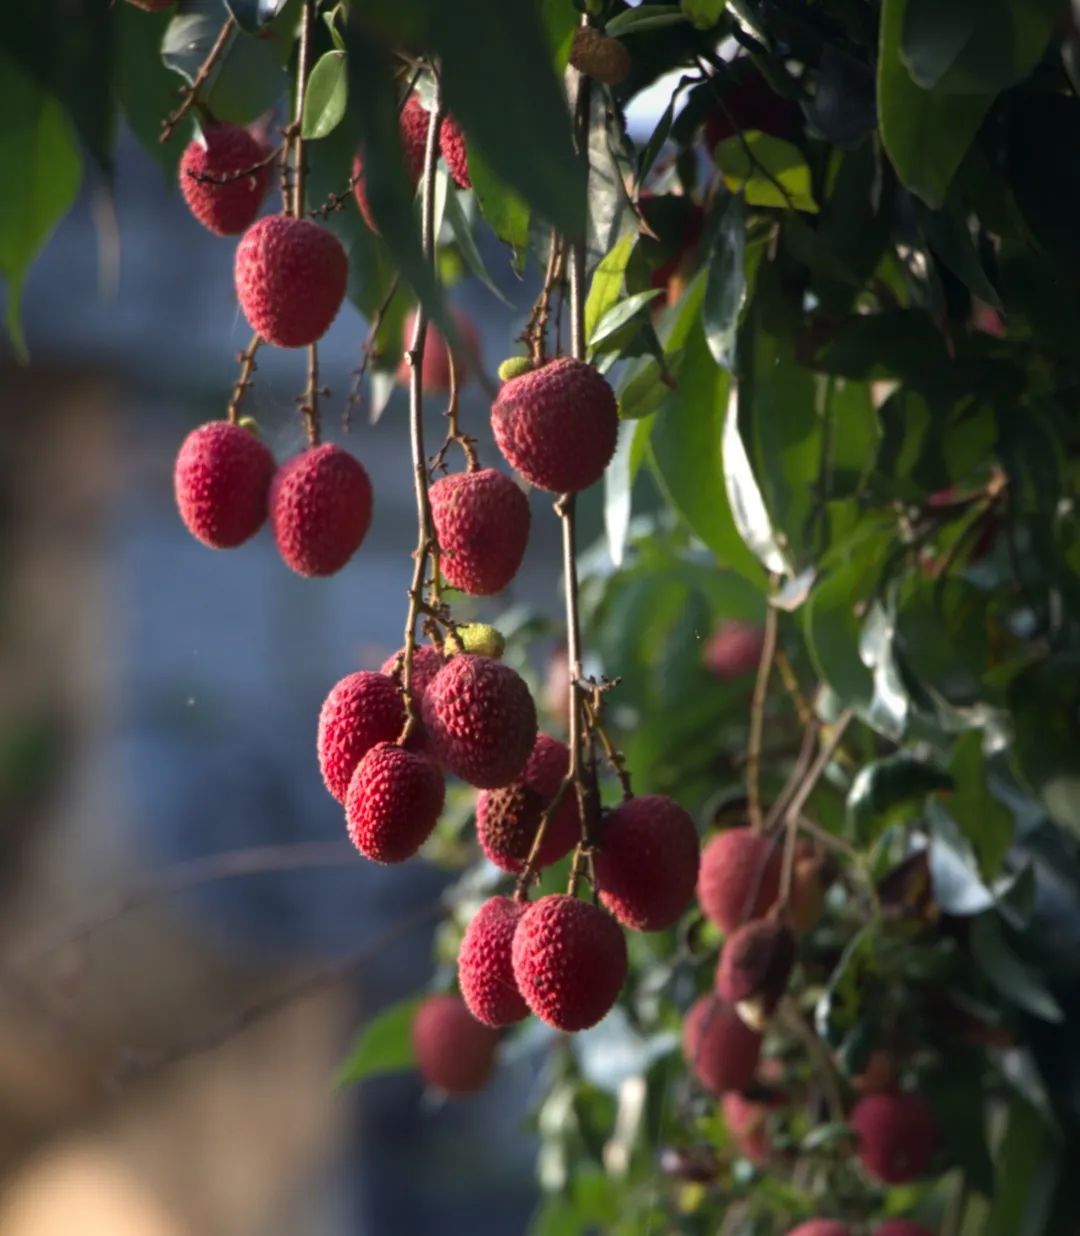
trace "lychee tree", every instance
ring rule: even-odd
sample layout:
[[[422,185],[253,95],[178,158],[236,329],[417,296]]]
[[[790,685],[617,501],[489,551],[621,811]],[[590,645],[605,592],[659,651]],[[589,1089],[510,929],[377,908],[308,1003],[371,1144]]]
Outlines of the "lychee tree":
[[[443,0],[196,0],[66,4],[16,0],[0,31],[7,178],[0,218],[9,336],[23,349],[18,297],[26,271],[85,174],[108,179],[117,114],[171,170],[195,218],[215,234],[236,236],[237,299],[254,332],[220,421],[193,430],[176,460],[177,506],[191,533],[215,549],[240,546],[268,519],[285,563],[308,576],[361,568],[372,499],[360,430],[327,444],[318,340],[338,314],[355,310],[363,358],[350,401],[377,413],[403,364],[418,528],[401,647],[381,668],[345,666],[318,719],[317,763],[363,861],[400,862],[414,855],[461,869],[441,904],[432,989],[361,1028],[343,1080],[411,1065],[451,1095],[498,1083],[496,1058],[512,1041],[543,1059],[537,1233],[682,1231],[770,1236],[1047,1236],[1076,1230],[1080,1085],[1080,685],[1078,451],[1080,28],[1066,0],[683,0],[679,3]],[[491,233],[537,290],[524,322],[510,313],[490,426],[501,458],[484,459],[460,412],[459,385],[480,367],[475,340],[447,294],[456,270],[497,288],[483,259]],[[518,570],[531,525],[523,484],[548,492],[562,533],[565,622],[501,620],[498,594]],[[275,462],[248,417],[259,349],[298,348],[298,402],[310,448]],[[604,537],[582,545],[577,509],[602,495]],[[424,442],[424,400],[446,407],[446,441]],[[461,594],[482,595],[493,627],[459,623]],[[626,113],[645,91],[658,102],[646,127]],[[556,639],[548,692],[538,656]]]

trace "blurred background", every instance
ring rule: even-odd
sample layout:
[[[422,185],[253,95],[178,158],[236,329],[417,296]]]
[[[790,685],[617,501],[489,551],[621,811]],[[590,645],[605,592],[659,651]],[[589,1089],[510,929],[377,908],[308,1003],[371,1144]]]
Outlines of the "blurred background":
[[[346,843],[341,810],[322,787],[314,754],[315,720],[325,691],[348,671],[377,665],[400,645],[415,526],[402,389],[375,426],[361,406],[346,437],[339,418],[366,326],[348,304],[322,344],[325,432],[359,456],[374,481],[376,516],[365,544],[343,572],[325,581],[304,580],[284,568],[266,528],[238,553],[208,552],[185,532],[173,505],[171,465],[184,434],[223,412],[249,332],[235,305],[231,241],[214,238],[194,221],[162,171],[129,137],[118,145],[114,202],[89,183],[30,274],[23,307],[30,366],[0,352],[8,427],[0,443],[0,537],[3,639],[0,648],[0,806],[5,887],[0,922],[0,1236],[255,1234],[523,1231],[533,1204],[534,1145],[525,1125],[534,1067],[511,1064],[482,1097],[448,1106],[429,1099],[412,1072],[338,1092],[333,1077],[359,1025],[385,1005],[422,988],[431,975],[433,916],[416,923],[450,877],[420,860],[389,870],[363,863]],[[248,405],[279,461],[304,446],[294,399],[304,385],[304,354],[264,349]],[[498,249],[484,256],[516,311],[510,313],[479,284],[460,284],[453,297],[479,324],[488,373],[509,353],[534,291]],[[489,620],[510,606],[557,614],[558,534],[544,495],[533,495],[534,531],[526,563],[507,594],[472,612]],[[466,388],[462,421],[492,463],[485,392],[474,382]],[[442,399],[428,404],[430,449],[441,441]],[[585,543],[600,527],[596,502],[585,510]],[[331,969],[300,998],[289,994],[323,966]]]

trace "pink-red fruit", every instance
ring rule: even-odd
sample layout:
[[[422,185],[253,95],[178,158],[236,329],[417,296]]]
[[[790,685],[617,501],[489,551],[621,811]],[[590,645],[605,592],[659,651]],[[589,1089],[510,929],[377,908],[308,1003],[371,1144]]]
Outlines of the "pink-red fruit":
[[[422,701],[422,718],[436,757],[454,774],[478,788],[497,788],[508,784],[520,775],[536,741],[537,727],[535,704],[523,679],[508,666],[488,658],[463,654],[451,658],[432,680]]]
[[[699,843],[691,816],[671,799],[657,794],[626,800],[607,815],[601,824],[599,849],[594,860],[601,901],[624,925],[639,931],[661,931],[673,925],[693,901],[699,866]]]
[[[340,308],[347,288],[348,261],[342,245],[332,233],[307,219],[298,219],[279,214],[261,218],[246,231],[236,251],[234,270],[238,300],[250,325],[262,338],[279,347],[297,347],[314,343],[326,332]]]
[[[194,537],[209,547],[219,549],[235,547],[250,538],[266,519],[267,498],[275,465],[269,450],[253,432],[225,421],[212,421],[193,430],[183,442],[174,467],[174,492],[182,521]]]
[[[796,955],[794,936],[788,926],[769,920],[755,920],[735,930],[726,941],[721,954],[716,976],[716,993],[734,1005],[752,1001],[765,1016],[771,1013],[786,989]]]
[[[270,165],[256,166],[266,159],[269,150],[242,126],[224,123],[212,123],[186,147],[179,164],[179,182],[182,195],[195,218],[212,233],[221,236],[239,234],[252,224],[264,199],[271,172]]]
[[[749,1099],[736,1090],[723,1094],[721,1105],[725,1122],[740,1153],[751,1162],[760,1166],[769,1158],[771,1147],[766,1125],[769,1110],[777,1105],[776,1100],[765,1102]]]
[[[451,383],[450,352],[444,337],[434,324],[428,325],[421,368],[421,383],[424,391],[439,393],[449,391]],[[453,350],[455,381],[460,389],[469,379],[481,353],[481,341],[476,325],[468,315],[455,307],[450,311],[465,347]],[[407,351],[412,344],[416,318],[415,309],[405,316],[403,331],[403,349]],[[399,384],[408,387],[412,368],[404,357],[398,367],[396,378]]]
[[[762,629],[754,624],[731,619],[721,624],[707,641],[703,653],[703,660],[707,669],[718,678],[726,680],[739,677],[756,669],[760,658],[764,638]]]
[[[320,709],[317,737],[317,751],[320,769],[328,791],[340,802],[344,802],[352,775],[363,756],[379,742],[391,742],[399,736],[404,726],[405,711],[401,696],[395,683],[383,673],[360,671],[344,677],[333,686]]]
[[[427,998],[417,1010],[412,1027],[412,1043],[418,1067],[426,1082],[433,1087],[450,1095],[467,1095],[481,1090],[489,1079],[494,1066],[499,1037],[495,1031],[475,1020],[459,997],[452,995],[440,995]]]
[[[852,1236],[850,1228],[845,1224],[835,1220],[823,1219],[813,1219],[799,1225],[790,1231],[786,1236]]]
[[[870,1094],[859,1100],[850,1114],[849,1122],[859,1137],[859,1157],[867,1174],[887,1184],[903,1184],[924,1174],[932,1161],[936,1138],[936,1124],[931,1106],[920,1094],[895,1092]]]
[[[527,545],[530,523],[529,504],[523,492],[508,476],[493,469],[484,470],[450,474],[435,482],[430,489],[432,515],[440,548],[440,569],[450,585],[472,595],[491,595],[505,588],[519,568]]]
[[[557,793],[569,769],[569,749],[565,744],[545,734],[539,734],[519,779],[502,788],[482,791],[477,799],[477,834],[480,845],[488,859],[503,870],[516,873],[522,870],[531,850],[542,815]],[[548,823],[535,860],[535,869],[540,870],[556,862],[570,852],[581,837],[580,817],[573,787],[568,787]]]
[[[440,150],[452,178],[458,187],[466,189],[471,188],[471,179],[469,173],[466,142],[463,133],[453,117],[445,116],[440,131]]]
[[[745,1025],[732,1006],[709,993],[698,998],[688,1011],[683,1023],[683,1053],[691,1072],[704,1087],[718,1095],[728,1091],[744,1091],[753,1080],[761,1049],[762,1037]]]
[[[702,853],[698,887],[698,898],[704,914],[726,933],[730,933],[747,921],[763,916],[776,900],[779,891],[781,850],[765,837],[743,826],[720,833],[711,840]]]
[[[349,837],[360,853],[374,861],[386,864],[401,862],[415,854],[434,829],[444,802],[444,781],[440,768],[427,757],[384,741],[371,748],[356,767],[348,788],[345,805]]]
[[[414,650],[412,672],[409,692],[416,724],[407,744],[411,749],[429,752],[430,746],[421,718],[421,704],[428,686],[445,662],[444,655],[431,645],[418,645]],[[399,686],[404,682],[404,647],[385,661],[380,672],[389,677]]]
[[[536,487],[558,493],[583,490],[599,479],[614,453],[618,430],[618,414],[615,396],[609,384],[592,366],[566,356],[504,383],[492,407],[492,427],[498,446],[511,465]]]
[[[512,948],[513,972],[520,992],[535,1016],[562,1031],[579,1031],[598,1023],[614,1005],[627,973],[627,954],[624,936],[615,920],[594,905],[563,894],[549,894],[536,902],[523,914],[515,932]]]
[[[512,942],[518,923],[528,907],[506,896],[495,896],[485,902],[468,925],[461,944],[458,960],[458,979],[462,995],[472,1015],[480,1021],[492,1027],[505,1026],[521,1020],[528,1015],[528,1007],[517,986],[512,967]]]
[[[294,571],[306,576],[324,576],[332,574],[345,565],[364,539],[370,524],[372,509],[372,490],[366,471],[352,455],[333,444],[324,444],[304,451],[280,467],[274,477],[270,493],[271,526],[282,558]]]

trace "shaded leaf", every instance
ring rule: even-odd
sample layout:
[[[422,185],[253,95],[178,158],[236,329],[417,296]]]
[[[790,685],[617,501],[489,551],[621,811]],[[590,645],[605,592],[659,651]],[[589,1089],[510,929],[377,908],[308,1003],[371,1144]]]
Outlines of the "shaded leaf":
[[[703,308],[703,324],[709,349],[717,363],[730,370],[734,367],[736,332],[746,293],[745,256],[745,222],[742,198],[731,194],[714,213],[713,230],[707,258],[707,272]]]
[[[1043,983],[1038,971],[1020,959],[1008,944],[996,913],[989,911],[980,915],[973,921],[970,936],[972,952],[981,970],[996,989],[1020,1008],[1045,1021],[1060,1022],[1063,1018],[1061,1008]]]
[[[470,179],[483,216],[499,238],[514,250],[516,265],[520,268],[523,264],[529,237],[530,211],[527,203],[492,171],[482,154],[470,148],[468,156]]]
[[[812,193],[809,168],[801,152],[790,143],[753,129],[720,141],[714,152],[714,159],[731,193],[742,193],[747,203],[756,206],[770,206],[815,212],[819,209]]]
[[[348,84],[345,52],[333,50],[323,54],[313,68],[307,82],[303,109],[302,136],[306,139],[315,140],[325,137],[341,122],[346,110]]]
[[[981,735],[978,731],[969,731],[958,738],[949,762],[949,770],[955,783],[955,792],[948,801],[947,808],[978,856],[980,869],[986,881],[994,879],[998,874],[1012,838],[1013,824],[1011,812],[990,792]]]
[[[871,844],[887,827],[918,815],[928,795],[952,788],[952,778],[942,770],[906,752],[901,752],[863,766],[856,775],[847,798],[847,812],[853,832],[861,844]]]
[[[354,1084],[366,1078],[404,1070],[415,1063],[411,1031],[412,1023],[423,998],[417,997],[397,1003],[384,1010],[365,1024],[337,1075],[337,1085]]]

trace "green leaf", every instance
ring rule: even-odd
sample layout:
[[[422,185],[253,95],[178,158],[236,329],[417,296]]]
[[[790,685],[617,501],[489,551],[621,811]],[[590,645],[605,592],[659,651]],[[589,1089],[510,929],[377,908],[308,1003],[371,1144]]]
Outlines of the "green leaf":
[[[494,282],[483,261],[461,202],[459,192],[452,188],[448,192],[446,204],[446,217],[450,222],[458,248],[469,271],[485,285],[491,293],[508,308],[513,307]]]
[[[903,17],[900,50],[901,57],[916,84],[926,90],[933,90],[970,40],[978,22],[980,9],[987,0],[954,0],[944,4],[929,0],[908,0]]]
[[[541,0],[540,7],[541,18],[546,32],[555,70],[558,74],[562,74],[568,63],[574,36],[579,20],[579,16],[571,0]]]
[[[631,259],[638,237],[637,231],[630,231],[621,237],[599,263],[595,269],[586,299],[585,310],[585,332],[587,340],[591,338],[599,322],[617,303],[622,292],[627,267]]]
[[[924,208],[919,212],[927,242],[941,260],[979,299],[999,310],[1003,307],[997,291],[986,274],[966,221],[955,211],[930,212]]]
[[[520,268],[523,264],[529,238],[530,210],[526,202],[497,176],[481,153],[470,147],[468,156],[470,179],[482,214],[497,236],[514,250],[516,264]]]
[[[411,1067],[415,1061],[411,1032],[412,1023],[423,998],[415,997],[395,1004],[379,1013],[362,1028],[337,1075],[337,1085],[342,1086],[356,1083],[369,1077],[400,1071]]]
[[[718,22],[726,6],[726,0],[681,0],[681,7],[695,27],[702,30],[711,28]]]
[[[737,195],[729,195],[719,208],[707,260],[707,275],[703,306],[703,324],[709,349],[716,362],[730,371],[734,365],[737,326],[746,296],[746,238],[743,199]]]
[[[314,66],[308,79],[305,93],[302,123],[302,136],[309,140],[317,140],[326,136],[341,122],[346,110],[348,91],[347,62],[344,51],[332,50],[323,54]]]
[[[18,355],[26,359],[26,346],[22,331],[20,307],[22,287],[29,268],[57,224],[75,200],[81,177],[81,161],[70,123],[56,97],[46,92],[5,54],[0,51],[0,114],[6,118],[0,129],[0,165],[10,170],[0,197],[0,271],[7,283],[4,323]]]
[[[264,26],[276,18],[285,6],[288,0],[225,0],[225,4],[240,26],[250,33],[256,33]]]
[[[714,160],[729,190],[734,193],[741,192],[749,205],[787,208],[817,213],[818,207],[812,193],[810,170],[801,152],[791,143],[756,130],[748,130],[720,141],[714,152]]]
[[[606,33],[614,38],[687,22],[689,18],[679,5],[658,5],[643,5],[637,8],[624,10],[606,24]]]
[[[1007,942],[997,913],[989,909],[972,920],[969,938],[972,952],[980,968],[993,987],[1016,1005],[1041,1020],[1056,1023],[1063,1021],[1063,1013],[1057,1002],[1045,986],[1039,972],[1018,957]]]
[[[978,856],[981,873],[986,881],[993,880],[1000,872],[1002,862],[1012,840],[1013,822],[1011,811],[990,792],[981,733],[973,730],[961,735],[954,747],[948,768],[955,784],[955,792],[945,805]]]
[[[947,773],[904,751],[863,766],[856,775],[847,798],[847,813],[854,834],[860,844],[871,845],[890,825],[918,817],[927,795],[952,789],[953,781]]]
[[[1039,798],[1055,821],[1080,836],[1080,688],[1080,664],[1073,657],[1061,657],[1037,664],[1017,676],[1009,687],[1008,702],[1013,719],[1014,739],[1010,754],[1019,775]]]
[[[901,181],[933,209],[942,207],[950,183],[994,98],[993,93],[959,96],[924,90],[913,81],[901,58],[901,40],[909,0],[883,0],[877,75],[878,114],[883,143]]]
[[[608,350],[599,346],[609,342],[648,305],[663,293],[663,289],[652,289],[629,296],[618,302],[606,311],[588,338],[589,350],[594,353]]]
[[[114,87],[125,121],[146,151],[163,165],[169,176],[175,175],[176,166],[187,139],[183,126],[178,126],[168,141],[160,142],[161,120],[177,106],[177,78],[161,60],[160,47],[169,15],[143,12],[126,3],[113,5],[112,13],[115,41]]]
[[[832,1047],[838,1046],[859,1021],[862,1001],[869,978],[875,969],[876,923],[871,923],[861,929],[850,939],[815,1008],[814,1021],[818,1035]]]
[[[1050,1214],[1062,1164],[1062,1147],[1034,1106],[1017,1098],[1009,1107],[1004,1134],[998,1147],[996,1185],[989,1214],[981,1230],[982,1236],[1043,1236],[1049,1229],[1046,1224]]]

